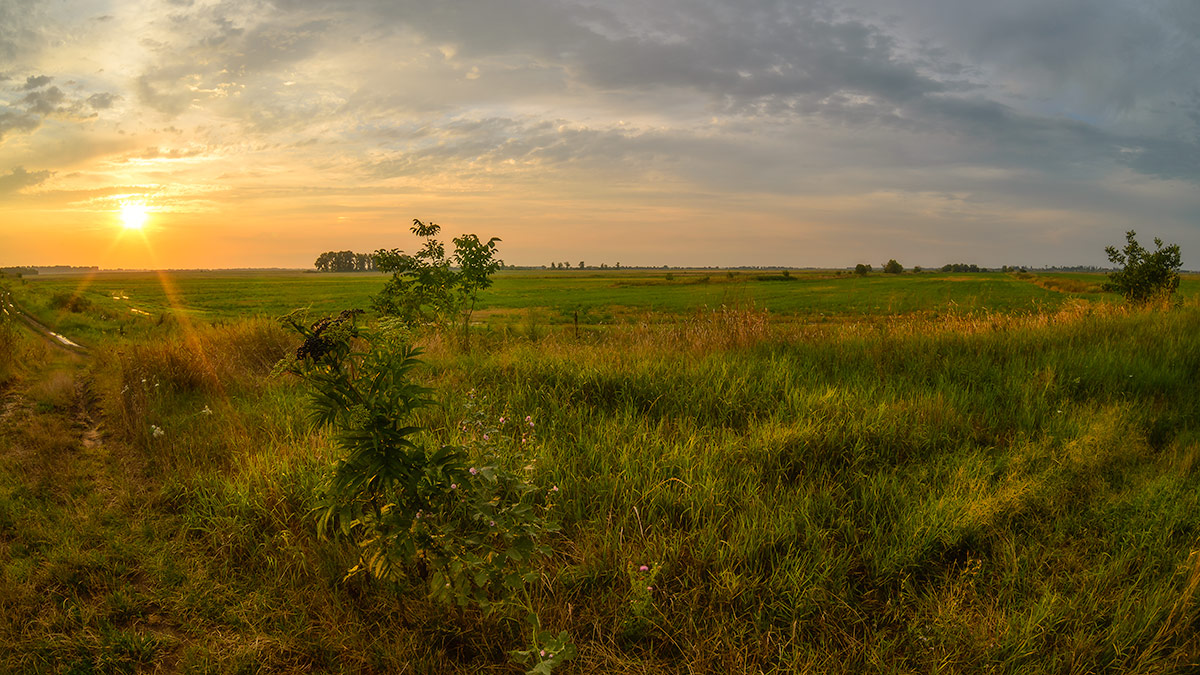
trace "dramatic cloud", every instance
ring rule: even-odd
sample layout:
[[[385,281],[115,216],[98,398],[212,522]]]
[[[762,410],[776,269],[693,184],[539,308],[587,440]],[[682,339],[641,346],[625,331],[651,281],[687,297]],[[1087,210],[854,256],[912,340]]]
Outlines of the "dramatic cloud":
[[[524,247],[533,262],[573,255],[574,248],[651,263],[838,265],[897,256],[932,265],[949,256],[991,264],[1103,263],[1103,245],[1148,222],[1187,251],[1200,250],[1200,88],[1193,71],[1200,58],[1200,6],[1188,0],[1020,0],[987,4],[942,0],[656,0],[511,0],[193,1],[115,5],[97,0],[72,0],[63,8],[26,0],[0,5],[0,56],[10,55],[8,99],[0,92],[0,166],[39,165],[58,172],[65,194],[132,184],[179,212],[236,213],[238,221],[270,233],[284,224],[362,248],[392,244],[396,224],[417,215],[456,218],[465,230],[499,227],[507,245]],[[213,256],[219,257],[221,226],[213,225]],[[308,264],[275,258],[263,264]],[[640,237],[626,236],[635,219]]]

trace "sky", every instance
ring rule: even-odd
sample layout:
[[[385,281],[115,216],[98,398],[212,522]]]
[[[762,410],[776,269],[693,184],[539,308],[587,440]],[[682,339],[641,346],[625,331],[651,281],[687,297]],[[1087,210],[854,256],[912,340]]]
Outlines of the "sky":
[[[1184,268],[1200,268],[1200,7],[1196,0],[479,0],[0,0],[0,265],[97,265],[107,268],[310,267],[323,250],[416,249],[411,219],[439,222],[448,238],[466,232],[501,238],[500,255],[509,264],[843,267],[897,259],[907,267],[962,262],[991,266],[1107,265],[1104,246],[1122,243],[1131,228],[1148,248],[1155,236],[1182,247]]]

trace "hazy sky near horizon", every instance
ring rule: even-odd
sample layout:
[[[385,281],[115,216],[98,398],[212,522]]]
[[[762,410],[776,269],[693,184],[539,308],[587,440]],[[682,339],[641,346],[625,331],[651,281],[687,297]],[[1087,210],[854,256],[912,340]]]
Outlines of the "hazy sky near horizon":
[[[415,247],[407,228],[413,217],[440,222],[449,236],[465,232],[502,237],[501,256],[510,263],[844,266],[897,258],[906,266],[954,263],[1047,265],[1106,264],[1103,248],[1134,228],[1146,246],[1155,235],[1182,246],[1185,267],[1200,267],[1200,6],[1195,0],[652,0],[341,0],[63,0],[0,0],[0,264],[93,264],[108,267],[310,266],[321,251]],[[141,203],[150,212],[143,231],[122,229],[122,205]]]

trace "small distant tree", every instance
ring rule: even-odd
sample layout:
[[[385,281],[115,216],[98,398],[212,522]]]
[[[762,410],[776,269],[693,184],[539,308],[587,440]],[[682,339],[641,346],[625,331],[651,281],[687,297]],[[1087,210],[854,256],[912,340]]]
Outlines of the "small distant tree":
[[[1157,236],[1154,240],[1156,248],[1154,252],[1147,251],[1135,240],[1136,232],[1131,230],[1126,233],[1126,245],[1121,251],[1110,245],[1105,250],[1111,263],[1123,268],[1110,273],[1104,289],[1121,293],[1128,302],[1143,303],[1158,298],[1164,298],[1174,293],[1180,282],[1181,252],[1178,244],[1165,245]]]
[[[463,334],[464,344],[469,346],[469,330],[470,320],[476,305],[478,292],[491,286],[492,282],[491,275],[501,266],[501,261],[495,257],[497,251],[496,244],[501,239],[494,237],[483,243],[475,234],[466,234],[452,240],[455,245],[454,262],[458,269],[456,283],[463,315]]]
[[[581,270],[585,268],[585,264],[584,261],[579,261],[578,265],[578,269],[582,269]]]
[[[863,276],[867,275],[872,269],[871,265],[861,263],[856,265],[854,272],[856,275]]]
[[[882,268],[883,273],[892,274],[899,274],[903,272],[903,266],[894,259],[890,259]]]
[[[469,335],[469,321],[474,309],[479,291],[491,285],[491,276],[500,266],[501,262],[496,256],[499,239],[494,237],[483,243],[475,234],[468,234],[454,239],[455,250],[452,259],[447,257],[444,244],[436,238],[441,229],[439,225],[414,219],[411,231],[426,241],[417,253],[409,255],[398,249],[380,250],[374,254],[375,269],[393,274],[379,295],[372,298],[372,307],[382,315],[398,317],[406,325],[449,323],[455,316],[461,315],[464,327],[464,345]]]

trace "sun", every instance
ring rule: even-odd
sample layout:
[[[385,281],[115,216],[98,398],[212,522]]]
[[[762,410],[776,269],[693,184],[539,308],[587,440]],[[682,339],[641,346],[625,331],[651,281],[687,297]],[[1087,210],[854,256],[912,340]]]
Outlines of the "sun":
[[[141,230],[144,226],[148,217],[148,212],[145,204],[141,202],[123,202],[121,205],[121,219],[124,229],[131,230]]]

